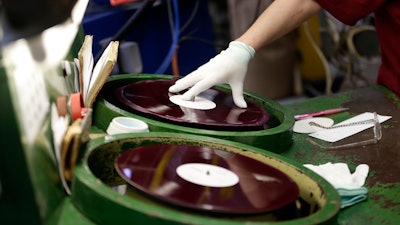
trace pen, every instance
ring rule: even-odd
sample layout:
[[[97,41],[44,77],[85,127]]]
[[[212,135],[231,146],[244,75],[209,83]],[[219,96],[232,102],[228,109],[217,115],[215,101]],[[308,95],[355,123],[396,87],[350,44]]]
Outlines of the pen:
[[[295,115],[294,118],[297,120],[306,118],[311,117],[315,117],[320,116],[333,114],[341,112],[348,110],[348,108],[337,108],[333,109],[330,109],[317,112],[308,113],[304,114]]]

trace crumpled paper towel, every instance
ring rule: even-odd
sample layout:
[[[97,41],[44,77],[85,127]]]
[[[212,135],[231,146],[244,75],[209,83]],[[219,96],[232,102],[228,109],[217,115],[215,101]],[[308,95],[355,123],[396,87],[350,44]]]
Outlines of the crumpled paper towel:
[[[310,169],[318,174],[322,177],[326,179],[330,184],[336,188],[340,195],[342,200],[341,209],[355,204],[365,200],[367,197],[368,189],[363,186],[368,175],[369,170],[369,166],[365,164],[361,164],[357,166],[355,172],[351,173],[346,163],[332,163],[328,163],[319,165],[304,164],[304,166]]]

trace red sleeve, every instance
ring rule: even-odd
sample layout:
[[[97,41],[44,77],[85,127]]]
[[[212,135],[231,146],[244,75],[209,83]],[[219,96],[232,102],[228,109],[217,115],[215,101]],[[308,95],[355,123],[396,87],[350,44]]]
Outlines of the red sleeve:
[[[320,6],[331,14],[343,23],[349,25],[354,25],[357,21],[373,12],[383,4],[385,3],[385,0],[315,0]]]

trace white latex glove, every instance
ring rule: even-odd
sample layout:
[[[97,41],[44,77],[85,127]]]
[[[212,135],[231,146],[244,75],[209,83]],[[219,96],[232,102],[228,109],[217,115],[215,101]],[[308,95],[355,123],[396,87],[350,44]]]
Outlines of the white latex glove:
[[[183,99],[188,100],[192,99],[195,96],[215,85],[225,83],[229,84],[231,88],[234,102],[238,107],[244,108],[248,107],[243,96],[243,84],[247,69],[250,59],[254,57],[255,51],[252,47],[244,43],[237,41],[232,41],[227,49],[222,52],[200,67],[183,78],[178,80],[174,85],[169,88],[169,91],[174,93],[190,88],[190,89],[183,94]]]
[[[358,165],[354,173],[352,175],[346,163],[326,163],[318,166],[309,164],[305,164],[304,166],[312,170],[324,178],[336,188],[340,188],[352,190],[350,189],[356,189],[362,187],[364,184],[369,171],[368,165],[362,164]]]

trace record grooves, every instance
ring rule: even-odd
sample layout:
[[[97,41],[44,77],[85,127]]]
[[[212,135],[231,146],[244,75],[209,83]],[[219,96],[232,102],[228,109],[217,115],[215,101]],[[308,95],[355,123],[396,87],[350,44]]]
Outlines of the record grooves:
[[[266,109],[255,103],[247,101],[248,107],[245,109],[239,108],[235,106],[231,95],[222,91],[215,89],[208,89],[198,96],[216,103],[216,107],[212,109],[203,110],[187,108],[177,105],[170,101],[170,96],[174,94],[168,93],[168,88],[173,84],[174,80],[144,80],[136,82],[116,88],[114,94],[118,102],[128,107],[128,110],[144,115],[148,117],[153,117],[167,122],[191,127],[218,130],[228,130],[232,131],[237,130],[248,130],[248,131],[264,129],[264,125],[268,122],[270,116]]]
[[[279,209],[292,203],[298,198],[299,192],[298,186],[291,178],[281,171],[271,166],[246,156],[214,148],[189,145],[165,144],[157,144],[132,148],[120,154],[115,161],[115,167],[118,173],[128,184],[146,194],[166,203],[187,208],[211,212],[233,214],[250,214],[267,212]]]

